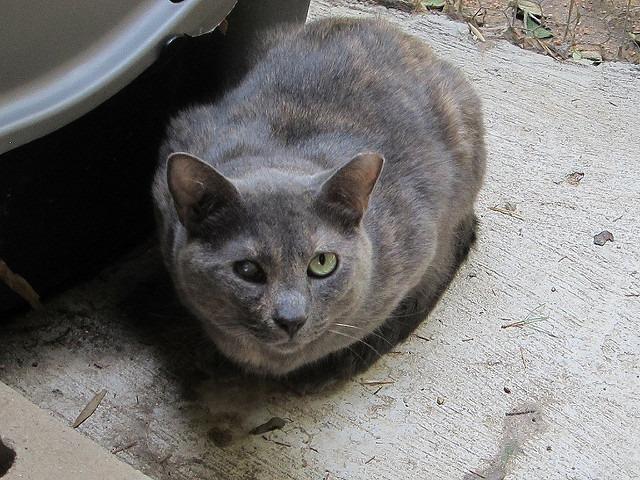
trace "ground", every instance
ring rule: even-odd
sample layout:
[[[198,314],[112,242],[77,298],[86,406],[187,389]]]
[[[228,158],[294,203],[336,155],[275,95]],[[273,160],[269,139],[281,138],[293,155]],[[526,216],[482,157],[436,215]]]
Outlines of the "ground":
[[[640,69],[635,65],[605,62],[598,67],[560,62],[501,41],[476,42],[464,25],[441,16],[415,15],[351,1],[313,0],[310,18],[340,15],[381,15],[432,45],[437,53],[462,68],[484,101],[489,157],[488,175],[477,205],[480,222],[478,244],[435,310],[412,337],[362,375],[317,394],[301,397],[277,382],[245,378],[223,363],[213,375],[203,375],[193,354],[181,345],[191,326],[161,306],[168,296],[155,287],[158,258],[153,247],[142,248],[97,278],[47,303],[46,310],[16,318],[4,329],[0,354],[0,379],[69,425],[97,393],[108,390],[101,404],[77,430],[155,479],[426,479],[635,479],[640,477],[640,284],[639,163],[637,115],[640,110]],[[249,431],[276,416],[286,421],[282,429],[255,435]],[[597,246],[593,236],[609,230],[615,239]]]
[[[570,59],[587,63],[607,61],[623,61],[640,64],[640,5],[630,0],[365,0],[416,14],[441,13],[472,24],[483,38],[504,38],[524,48],[547,54],[557,59]],[[522,9],[528,9],[537,16],[540,25],[529,23],[529,29],[525,26]]]

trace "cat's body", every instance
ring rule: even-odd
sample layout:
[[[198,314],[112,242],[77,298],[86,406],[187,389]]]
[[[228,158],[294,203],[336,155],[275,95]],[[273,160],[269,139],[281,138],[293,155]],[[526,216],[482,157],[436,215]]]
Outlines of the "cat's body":
[[[474,238],[473,204],[483,177],[485,161],[484,137],[479,100],[457,69],[437,59],[424,44],[385,23],[372,20],[336,19],[311,23],[300,29],[275,35],[245,79],[216,104],[190,108],[173,120],[162,152],[154,189],[163,253],[181,300],[199,317],[209,335],[224,354],[252,371],[283,375],[323,359],[338,362],[350,370],[363,368],[411,332],[445,289]],[[317,278],[309,265],[325,269],[332,258],[337,264],[328,276]],[[167,168],[167,157],[174,152],[189,152],[217,170],[185,155],[174,155]]]

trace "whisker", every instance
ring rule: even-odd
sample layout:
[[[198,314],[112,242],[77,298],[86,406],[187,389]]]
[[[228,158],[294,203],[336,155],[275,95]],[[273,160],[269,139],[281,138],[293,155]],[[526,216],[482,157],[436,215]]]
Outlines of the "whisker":
[[[383,336],[375,331],[369,333],[366,335],[372,335],[387,343],[389,345],[393,347],[394,345]],[[334,325],[342,327],[351,328],[360,330],[364,330],[363,328],[351,325],[339,323],[334,323]]]
[[[328,330],[329,332],[346,337],[361,343],[368,347],[380,357],[382,357],[382,354],[372,346],[368,343],[363,340],[357,338],[339,331],[332,330]]]
[[[432,307],[428,307],[420,310],[416,310],[406,314],[395,315],[391,315],[386,318],[393,319],[402,318],[411,316],[419,314],[428,314]]]
[[[364,363],[366,363],[363,357],[357,353],[354,349],[349,346],[345,347],[352,353],[356,356]]]

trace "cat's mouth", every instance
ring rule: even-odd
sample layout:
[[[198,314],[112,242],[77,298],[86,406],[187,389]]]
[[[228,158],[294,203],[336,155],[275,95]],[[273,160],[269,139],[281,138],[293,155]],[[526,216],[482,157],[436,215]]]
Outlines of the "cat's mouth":
[[[279,339],[271,341],[260,340],[267,348],[281,354],[286,354],[288,355],[299,352],[318,339],[322,334],[322,333],[314,335],[308,334],[301,336],[296,336],[292,338],[283,339]]]

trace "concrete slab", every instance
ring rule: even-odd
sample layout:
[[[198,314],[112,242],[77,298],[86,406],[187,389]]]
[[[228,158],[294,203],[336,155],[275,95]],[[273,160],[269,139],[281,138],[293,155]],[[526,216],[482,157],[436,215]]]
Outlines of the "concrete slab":
[[[139,252],[98,278],[49,303],[47,311],[16,319],[3,331],[0,355],[0,378],[58,417],[70,423],[98,389],[109,390],[100,408],[79,430],[107,448],[136,443],[117,455],[156,479],[299,479],[429,478],[446,479],[640,479],[640,320],[640,223],[640,180],[637,115],[640,110],[640,69],[631,65],[607,63],[594,67],[558,62],[500,41],[478,44],[469,36],[466,26],[438,16],[414,16],[355,1],[312,1],[311,18],[333,15],[382,15],[430,43],[436,52],[462,68],[483,96],[488,133],[489,170],[477,209],[481,220],[478,245],[434,312],[412,338],[358,379],[303,399],[273,382],[244,378],[222,361],[212,375],[203,374],[201,351],[190,346],[198,330],[169,304],[154,271],[159,267],[155,252]],[[288,421],[284,429],[255,437],[248,431],[276,415]],[[593,235],[610,229],[616,241],[594,246]],[[578,185],[571,185],[564,177],[574,172],[585,173]]]
[[[65,426],[18,393],[0,382],[0,434],[4,445],[14,451],[13,465],[2,475],[8,465],[0,466],[0,476],[5,480],[21,479],[26,480],[40,480],[56,478],[67,480],[148,480],[148,477],[135,470],[89,439]]]

